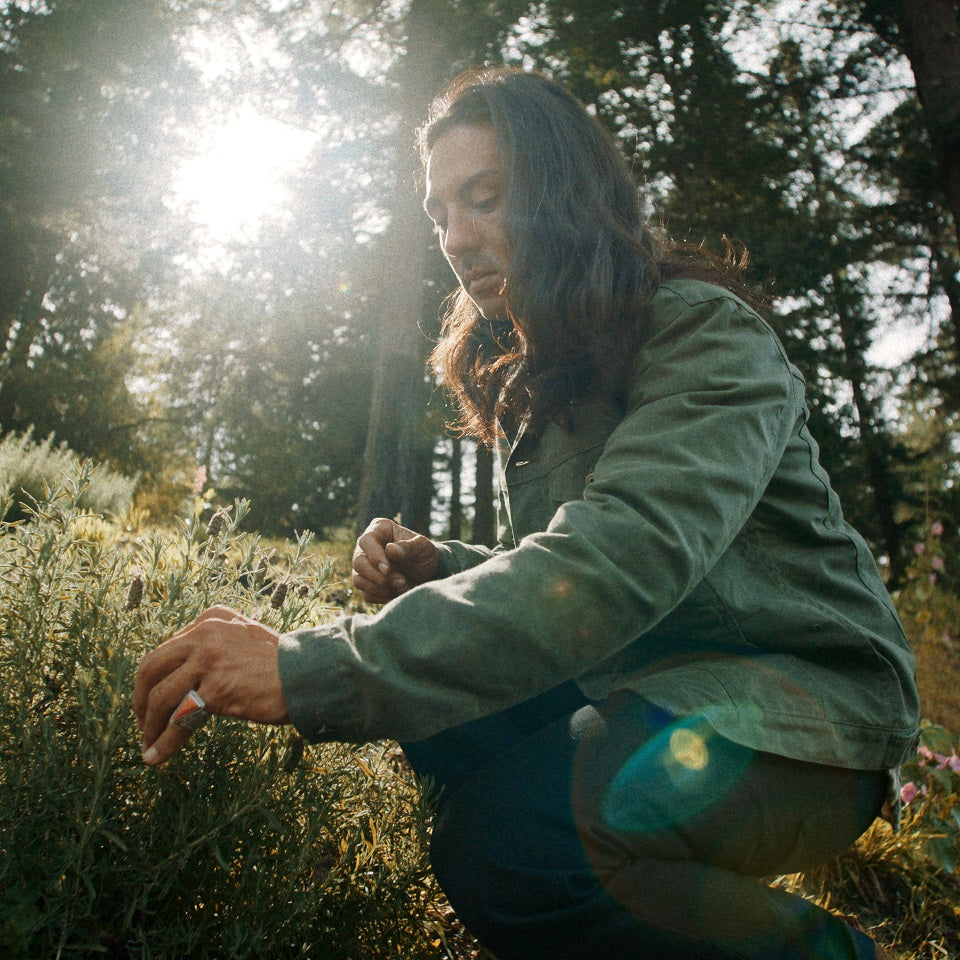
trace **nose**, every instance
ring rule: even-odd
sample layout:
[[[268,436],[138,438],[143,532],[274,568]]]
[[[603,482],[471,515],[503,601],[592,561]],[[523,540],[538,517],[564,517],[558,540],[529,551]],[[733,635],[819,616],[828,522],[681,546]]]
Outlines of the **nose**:
[[[449,209],[446,226],[442,240],[442,249],[445,256],[448,260],[460,258],[465,254],[476,251],[479,244],[478,233],[474,219],[465,213]]]

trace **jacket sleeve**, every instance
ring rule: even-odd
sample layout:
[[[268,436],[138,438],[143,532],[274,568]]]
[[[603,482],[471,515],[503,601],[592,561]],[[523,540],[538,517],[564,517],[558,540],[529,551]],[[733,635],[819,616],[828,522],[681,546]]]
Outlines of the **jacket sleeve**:
[[[698,584],[750,516],[780,459],[802,403],[801,386],[772,330],[740,301],[714,287],[711,295],[689,303],[677,295],[654,316],[653,329],[636,357],[626,415],[609,436],[585,489],[581,480],[545,530],[525,537],[512,549],[492,554],[468,569],[417,588],[386,605],[377,615],[345,618],[325,626],[292,632],[281,638],[279,667],[294,725],[308,738],[359,741],[382,738],[416,740],[513,704],[585,672],[642,635],[664,617]]]
[[[500,551],[480,545],[465,543],[461,541],[442,541],[437,543],[439,558],[437,578],[441,579],[469,569],[489,559]]]

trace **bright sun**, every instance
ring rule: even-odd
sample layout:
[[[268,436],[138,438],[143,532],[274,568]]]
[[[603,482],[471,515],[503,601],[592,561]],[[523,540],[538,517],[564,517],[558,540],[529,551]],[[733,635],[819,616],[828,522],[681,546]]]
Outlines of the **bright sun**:
[[[254,238],[264,218],[281,213],[288,198],[285,179],[306,158],[313,144],[313,135],[263,115],[245,105],[221,123],[205,128],[193,156],[184,161],[174,182],[172,203],[220,244]]]

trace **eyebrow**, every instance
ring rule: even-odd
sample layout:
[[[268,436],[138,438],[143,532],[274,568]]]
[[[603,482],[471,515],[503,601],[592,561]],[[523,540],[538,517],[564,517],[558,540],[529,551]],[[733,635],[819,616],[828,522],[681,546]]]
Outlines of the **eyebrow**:
[[[489,168],[477,172],[466,179],[456,191],[458,198],[465,199],[478,184],[489,177],[495,177],[499,179],[501,171],[497,168]],[[428,195],[424,200],[423,207],[429,217],[431,211],[443,206],[442,202]]]

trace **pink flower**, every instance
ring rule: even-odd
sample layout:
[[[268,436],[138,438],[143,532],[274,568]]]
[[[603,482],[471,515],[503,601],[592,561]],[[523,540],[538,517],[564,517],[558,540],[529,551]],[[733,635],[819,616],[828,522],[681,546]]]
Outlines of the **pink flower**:
[[[956,773],[960,773],[960,756],[954,753],[949,759],[947,765],[952,771]]]
[[[918,748],[918,754],[922,759],[924,761],[932,760],[935,756],[933,751],[925,745],[920,745]]]
[[[202,493],[207,481],[207,473],[205,465],[200,465],[196,472],[193,484],[193,490],[196,495]]]
[[[906,805],[913,801],[920,792],[916,785],[912,782],[907,782],[901,787],[900,796],[901,802]]]
[[[931,565],[932,569],[936,570],[940,570],[944,569],[944,561],[943,557],[939,556],[934,556],[931,560]]]
[[[928,579],[931,584],[937,584],[937,577],[936,573],[931,573],[928,575]]]
[[[938,537],[942,535],[944,530],[943,524],[939,521],[935,521],[931,526],[930,531],[933,536]]]
[[[926,543],[916,543],[913,548],[915,555],[919,556],[926,552]]]

